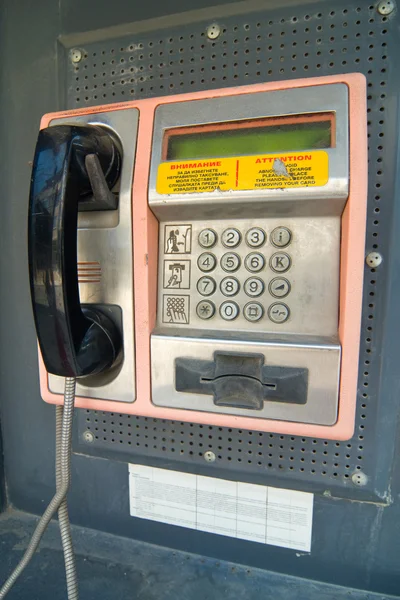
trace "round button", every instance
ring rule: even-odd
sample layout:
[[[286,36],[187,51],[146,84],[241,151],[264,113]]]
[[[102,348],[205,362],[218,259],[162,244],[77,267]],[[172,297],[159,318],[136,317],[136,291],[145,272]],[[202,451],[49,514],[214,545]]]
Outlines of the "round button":
[[[201,246],[205,248],[212,248],[215,244],[217,241],[217,234],[211,229],[204,229],[199,233],[198,237],[198,241]]]
[[[246,242],[248,246],[255,248],[262,246],[265,242],[266,236],[265,232],[262,229],[254,227],[247,231],[246,236]]]
[[[221,281],[220,285],[220,289],[222,293],[226,296],[232,296],[236,295],[239,291],[240,287],[239,281],[236,278],[232,277],[226,277]]]
[[[226,320],[232,320],[236,319],[239,314],[239,307],[235,302],[231,301],[227,301],[223,303],[222,303],[219,310],[220,312],[221,317]]]
[[[286,271],[290,268],[291,264],[291,260],[288,254],[281,252],[277,252],[271,256],[270,261],[270,266],[273,271],[281,273]]]
[[[200,294],[204,296],[208,296],[212,295],[215,291],[216,287],[216,283],[214,279],[210,277],[204,276],[199,279],[197,283],[197,289]]]
[[[251,297],[257,297],[261,295],[263,293],[264,289],[264,282],[260,279],[256,277],[252,277],[248,279],[247,279],[244,284],[244,290],[247,295]]]
[[[212,302],[207,300],[202,300],[204,301],[199,302],[196,308],[196,311],[199,318],[204,319],[209,319],[214,315],[215,311],[215,306]]]
[[[285,322],[289,318],[290,314],[290,310],[285,304],[281,303],[274,303],[269,307],[268,312],[268,316],[271,321],[278,324]]]
[[[216,264],[216,257],[211,253],[205,252],[207,253],[203,253],[198,257],[198,261],[197,261],[199,269],[205,272],[207,272],[211,271],[215,268]]]
[[[245,265],[247,269],[248,270],[252,272],[257,272],[261,270],[264,266],[265,262],[264,256],[258,253],[251,253],[246,256],[245,261]]]
[[[286,279],[277,277],[272,280],[269,284],[269,290],[270,294],[278,298],[282,298],[287,296],[291,290],[290,282]]]
[[[249,321],[254,322],[259,321],[262,317],[264,313],[264,309],[263,309],[262,305],[256,302],[251,302],[247,304],[246,304],[243,311],[244,313],[245,318]]]
[[[233,228],[227,228],[222,234],[221,239],[224,246],[229,248],[233,248],[239,245],[239,244],[241,240],[241,235],[240,233],[237,229]]]
[[[270,237],[271,241],[275,246],[280,247],[285,247],[290,244],[292,236],[291,231],[284,227],[276,227],[271,233]]]
[[[221,267],[226,271],[229,272],[235,272],[240,266],[241,261],[239,256],[236,253],[230,252],[223,255],[220,260]]]

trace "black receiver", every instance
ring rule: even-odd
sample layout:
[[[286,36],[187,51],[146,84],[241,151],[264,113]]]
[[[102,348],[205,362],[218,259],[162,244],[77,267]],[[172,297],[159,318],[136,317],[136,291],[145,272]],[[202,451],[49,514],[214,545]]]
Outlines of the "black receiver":
[[[58,125],[40,130],[33,165],[30,195],[28,234],[30,281],[33,309],[39,345],[47,371],[53,374],[66,377],[81,377],[105,371],[113,365],[121,349],[121,336],[111,319],[95,307],[84,307],[80,305],[77,266],[77,229],[78,205],[82,205],[83,210],[111,210],[116,208],[116,199],[110,191],[119,177],[121,158],[115,143],[107,131],[97,126],[80,126]]]

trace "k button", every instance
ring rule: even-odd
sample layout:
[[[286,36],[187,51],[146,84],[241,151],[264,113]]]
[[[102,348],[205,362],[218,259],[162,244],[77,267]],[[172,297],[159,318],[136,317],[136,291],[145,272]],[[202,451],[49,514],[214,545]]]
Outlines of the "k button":
[[[286,272],[290,268],[291,264],[291,259],[287,253],[281,252],[277,252],[271,256],[269,264],[272,270],[276,272],[281,273]]]

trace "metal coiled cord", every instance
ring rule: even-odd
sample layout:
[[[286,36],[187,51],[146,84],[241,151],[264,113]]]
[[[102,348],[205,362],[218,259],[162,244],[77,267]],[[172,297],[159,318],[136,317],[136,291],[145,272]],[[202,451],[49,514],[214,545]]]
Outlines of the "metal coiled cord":
[[[71,560],[72,547],[66,501],[65,500],[69,489],[71,476],[71,448],[73,415],[74,411],[75,389],[76,382],[75,378],[65,378],[64,406],[60,415],[56,414],[57,431],[57,448],[56,465],[59,465],[59,472],[56,493],[38,523],[22,559],[0,590],[0,600],[4,599],[31,560],[40,543],[42,537],[55,513],[64,505],[62,512],[63,529],[61,529],[61,517],[60,521],[60,527],[65,558],[67,576],[68,600],[78,600],[78,593],[74,560]]]
[[[66,496],[58,509],[58,514],[59,526],[64,556],[67,591],[67,596],[68,600],[78,600],[79,596],[77,575],[76,571],[75,556],[73,548],[68,510],[67,501]],[[56,486],[57,492],[62,485],[63,478],[61,461],[62,451],[62,435],[63,419],[66,411],[65,406],[74,405],[75,389],[76,380],[73,378],[66,378],[65,382],[64,397],[64,406],[56,406]],[[71,478],[71,473],[69,468],[68,479],[69,483]]]

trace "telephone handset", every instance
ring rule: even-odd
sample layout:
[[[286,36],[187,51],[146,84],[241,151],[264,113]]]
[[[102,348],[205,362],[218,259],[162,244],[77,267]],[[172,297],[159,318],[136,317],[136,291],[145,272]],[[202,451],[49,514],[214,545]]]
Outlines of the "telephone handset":
[[[97,308],[80,306],[77,264],[77,233],[78,205],[81,201],[84,210],[98,209],[107,210],[114,208],[111,190],[120,175],[121,156],[115,143],[107,131],[98,126],[56,125],[42,130],[39,134],[33,165],[30,198],[28,234],[30,281],[34,315],[38,339],[44,363],[49,373],[65,377],[80,377],[103,372],[114,364],[121,350],[121,338],[116,326],[110,317]],[[90,204],[86,199],[93,193],[93,199]]]

